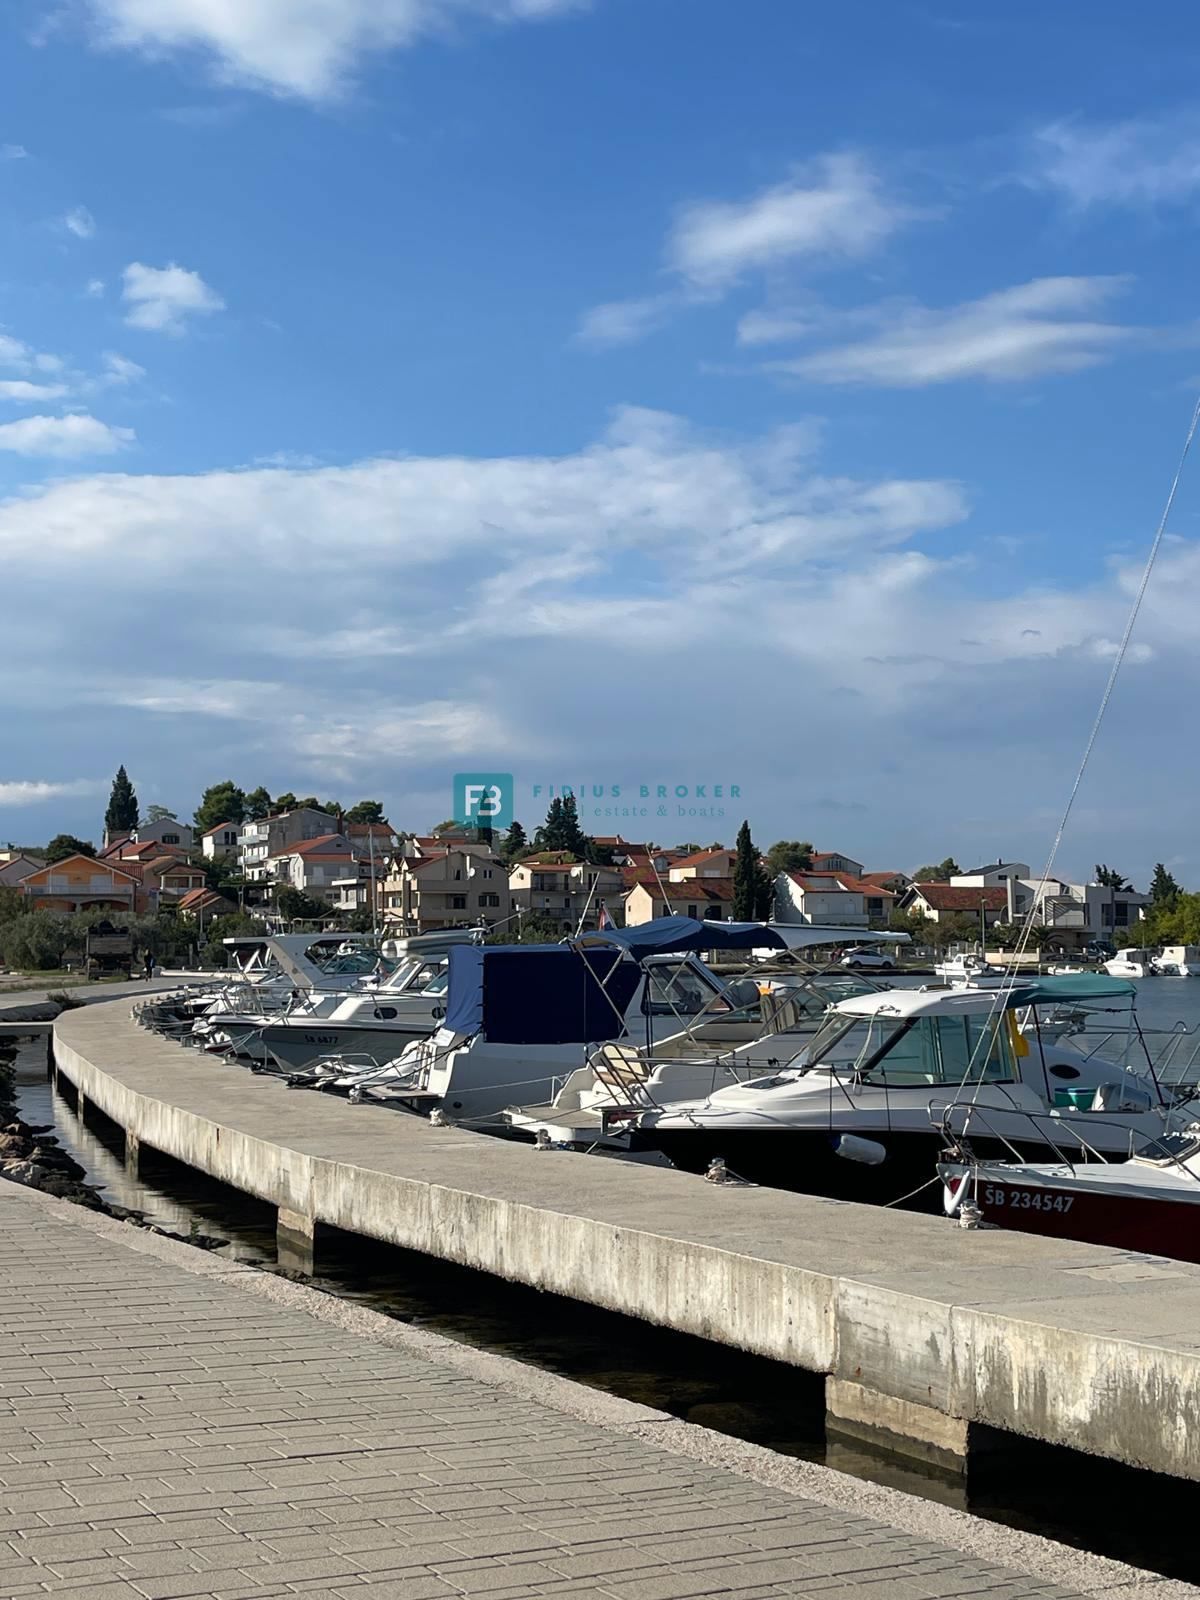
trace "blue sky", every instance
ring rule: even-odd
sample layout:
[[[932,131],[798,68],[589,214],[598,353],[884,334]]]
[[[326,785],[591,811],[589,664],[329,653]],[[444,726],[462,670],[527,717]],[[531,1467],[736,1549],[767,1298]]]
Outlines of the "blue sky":
[[[1146,30],[1124,4],[851,4],[825,9],[743,0],[242,0],[16,0],[0,26],[0,551],[7,643],[0,769],[0,840],[96,832],[111,771],[125,762],[142,796],[189,813],[207,781],[385,800],[396,824],[424,827],[446,814],[455,770],[512,771],[521,821],[537,822],[533,784],[738,784],[725,818],[618,822],[627,836],[718,838],[748,814],[760,839],[801,835],[883,866],[911,867],[932,856],[1044,858],[1165,496],[1200,376],[1194,269],[1200,189],[1199,21],[1181,4]],[[1188,478],[1060,864],[1077,872],[1104,858],[1143,879],[1158,858],[1200,883],[1186,795],[1198,776],[1186,729],[1197,686],[1198,491]]]

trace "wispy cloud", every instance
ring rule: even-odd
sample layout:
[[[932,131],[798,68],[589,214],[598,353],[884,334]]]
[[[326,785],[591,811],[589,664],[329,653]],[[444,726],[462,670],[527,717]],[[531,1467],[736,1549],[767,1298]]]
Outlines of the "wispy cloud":
[[[0,161],[16,161],[27,159],[29,153],[25,147],[16,143],[2,143],[0,147]]]
[[[93,278],[87,281],[85,288],[85,295],[89,298],[98,299],[103,297],[105,292],[106,286],[104,280],[99,278]]]
[[[81,205],[74,208],[65,215],[63,223],[67,230],[80,239],[90,239],[96,234],[96,226],[95,219],[87,208]]]
[[[0,782],[0,805],[15,807],[38,804],[50,800],[74,796],[83,796],[101,793],[105,785],[101,780],[79,779],[66,781],[28,780],[12,780]]]
[[[113,453],[132,443],[135,437],[133,430],[123,427],[113,427],[87,414],[79,413],[59,417],[36,415],[0,425],[0,450],[31,457],[72,458]]]
[[[789,179],[741,201],[708,200],[686,204],[677,211],[664,244],[664,268],[670,287],[651,296],[602,304],[583,314],[577,334],[579,341],[593,346],[629,343],[656,329],[681,307],[718,300],[747,275],[797,263],[822,264],[867,256],[904,224],[932,214],[885,194],[880,178],[861,155],[841,151],[795,169]]]
[[[408,47],[457,23],[481,18],[494,23],[534,22],[582,8],[587,0],[308,0],[301,6],[290,0],[243,0],[219,5],[203,0],[88,0],[103,44],[154,55],[200,49],[209,56],[219,80],[242,84],[278,95],[321,101],[343,93],[361,57],[371,52]]]
[[[912,388],[972,378],[1003,382],[1081,370],[1107,360],[1116,349],[1144,336],[1145,331],[1088,316],[1127,286],[1127,278],[1111,276],[1042,278],[947,308],[929,308],[909,303],[886,303],[855,314],[855,321],[869,320],[878,329],[869,336],[809,354],[770,363],[767,370],[832,384],[873,384],[883,387]],[[752,340],[764,343],[768,331],[760,326],[751,333]]]
[[[1172,114],[1107,123],[1089,122],[1076,118],[1057,121],[1042,128],[1034,135],[1027,181],[1059,192],[1080,210],[1100,205],[1156,207],[1188,204],[1200,193],[1200,115],[1190,109]]]
[[[178,336],[184,332],[189,318],[217,313],[225,308],[225,301],[196,272],[172,263],[161,269],[134,262],[124,268],[122,297],[127,307],[125,322],[131,327]]]
[[[32,403],[60,398],[68,393],[67,386],[60,384],[41,384],[22,379],[16,380],[0,380],[0,399],[13,402]]]

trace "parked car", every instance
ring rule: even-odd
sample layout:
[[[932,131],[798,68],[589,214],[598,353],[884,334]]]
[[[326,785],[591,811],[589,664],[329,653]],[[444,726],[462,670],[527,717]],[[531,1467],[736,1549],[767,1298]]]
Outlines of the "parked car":
[[[856,947],[847,951],[840,962],[843,967],[856,970],[874,969],[883,970],[895,970],[895,962],[892,955],[864,947]]]

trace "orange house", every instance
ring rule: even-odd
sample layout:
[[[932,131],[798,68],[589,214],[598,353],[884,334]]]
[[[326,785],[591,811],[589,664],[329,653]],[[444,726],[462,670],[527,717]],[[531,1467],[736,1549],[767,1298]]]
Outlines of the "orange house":
[[[141,879],[109,861],[100,861],[79,853],[41,868],[23,878],[17,887],[32,901],[34,908],[67,913],[98,907],[131,914],[135,909]]]

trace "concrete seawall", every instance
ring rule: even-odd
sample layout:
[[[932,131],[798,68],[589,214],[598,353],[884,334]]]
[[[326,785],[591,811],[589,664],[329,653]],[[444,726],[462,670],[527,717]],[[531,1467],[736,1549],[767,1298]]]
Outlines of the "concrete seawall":
[[[131,1157],[149,1146],[278,1207],[281,1242],[309,1266],[325,1223],[827,1374],[830,1409],[848,1429],[880,1426],[941,1453],[966,1456],[979,1429],[1002,1429],[1194,1479],[1200,1478],[1200,1432],[1192,1425],[1200,1398],[1200,1268],[1081,1245],[989,1231],[964,1232],[943,1221],[761,1189],[710,1186],[690,1175],[519,1146],[371,1107],[284,1089],[280,1083],[174,1045],[133,1025],[127,1000],[66,1013],[54,1024],[57,1070],[125,1132]]]

